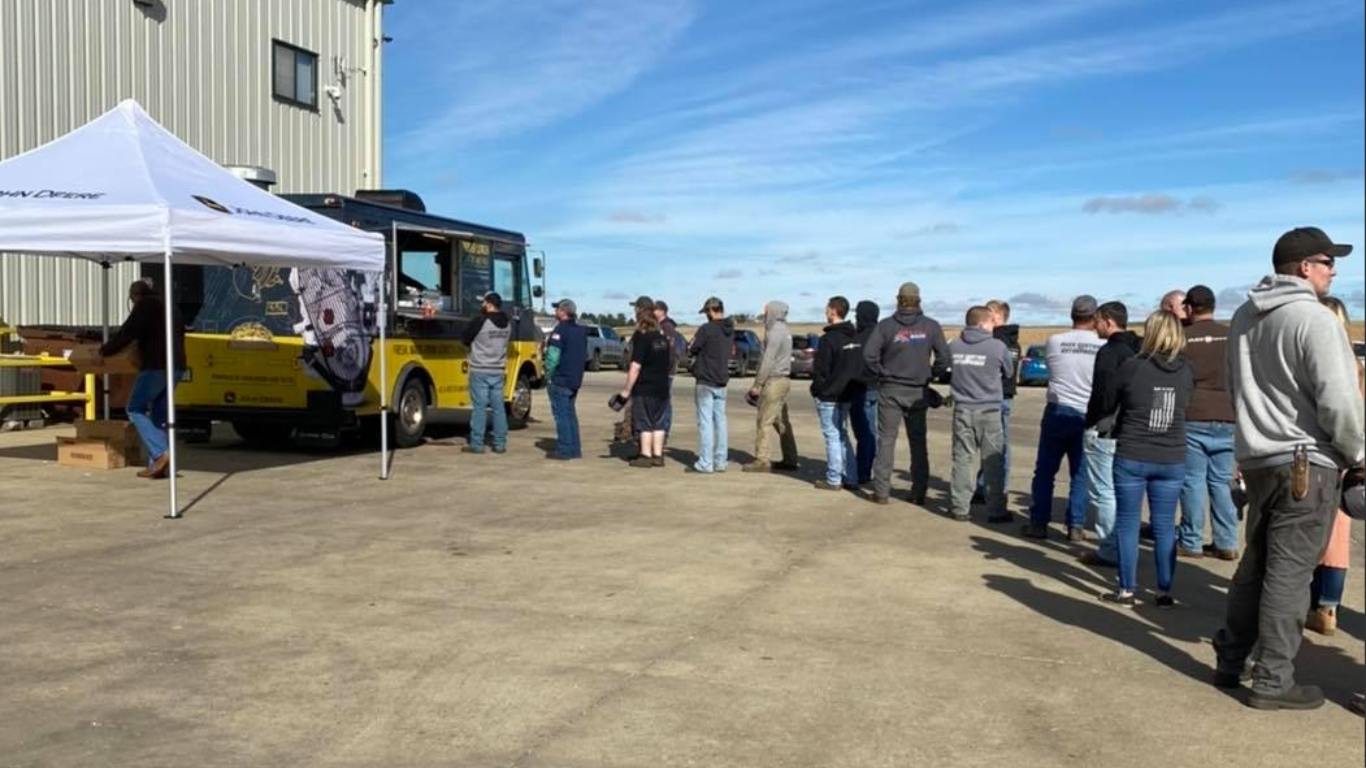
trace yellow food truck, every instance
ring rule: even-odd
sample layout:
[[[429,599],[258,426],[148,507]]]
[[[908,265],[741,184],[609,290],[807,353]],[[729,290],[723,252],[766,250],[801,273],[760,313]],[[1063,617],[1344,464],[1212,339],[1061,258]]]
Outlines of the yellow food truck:
[[[186,337],[187,375],[177,390],[178,421],[191,439],[206,439],[214,422],[228,422],[243,439],[273,443],[291,439],[328,446],[367,425],[378,426],[380,387],[388,388],[394,442],[401,448],[419,444],[430,422],[468,420],[471,403],[467,390],[468,350],[460,336],[488,291],[500,293],[513,324],[504,397],[511,427],[525,426],[531,414],[532,390],[544,385],[539,330],[534,322],[533,299],[543,296],[544,263],[538,258],[528,265],[527,242],[522,234],[429,214],[419,197],[407,191],[372,191],[351,197],[331,194],[282,195],[291,202],[365,230],[382,233],[389,244],[388,278],[339,270],[212,267],[175,267],[176,301],[190,330]],[[387,289],[387,380],[380,380],[377,290],[382,283]],[[149,264],[144,273],[155,280],[160,270]]]

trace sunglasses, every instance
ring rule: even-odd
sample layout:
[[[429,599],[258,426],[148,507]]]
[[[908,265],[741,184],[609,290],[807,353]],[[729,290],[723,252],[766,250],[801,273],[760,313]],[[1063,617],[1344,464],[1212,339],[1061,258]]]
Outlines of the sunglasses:
[[[1331,270],[1335,268],[1335,257],[1325,257],[1323,258],[1316,258],[1306,259],[1307,262],[1324,266]]]

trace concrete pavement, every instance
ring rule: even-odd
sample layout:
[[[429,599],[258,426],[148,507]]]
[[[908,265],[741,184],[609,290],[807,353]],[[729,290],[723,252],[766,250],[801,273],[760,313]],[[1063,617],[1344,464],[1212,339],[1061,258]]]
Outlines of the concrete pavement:
[[[397,455],[392,481],[381,483],[375,454],[247,451],[225,427],[210,446],[186,448],[183,494],[196,501],[181,521],[162,520],[164,485],[134,478],[132,470],[95,474],[52,463],[54,429],[0,437],[0,766],[134,765],[517,766],[1049,766],[1362,765],[1363,721],[1343,706],[1363,685],[1362,569],[1354,567],[1338,637],[1306,639],[1300,678],[1327,687],[1331,704],[1313,713],[1259,713],[1209,685],[1210,635],[1218,627],[1231,563],[1181,561],[1175,612],[1115,609],[1097,600],[1112,574],[1076,564],[1080,547],[1020,540],[1015,529],[947,520],[946,484],[936,479],[926,510],[898,500],[888,507],[810,489],[824,463],[810,399],[799,397],[792,409],[805,466],[801,477],[685,474],[695,443],[689,378],[678,379],[672,460],[666,469],[633,470],[611,455],[609,397],[621,374],[593,374],[579,404],[588,459],[575,464],[543,461],[554,430],[539,392],[536,423],[512,436],[509,455],[464,456],[452,436]],[[1043,392],[1025,391],[1013,422],[1012,506],[1027,492]],[[730,403],[731,447],[738,461],[752,448],[753,414],[734,383]],[[933,475],[949,475],[947,413],[932,417]],[[1154,581],[1147,561],[1140,582]]]

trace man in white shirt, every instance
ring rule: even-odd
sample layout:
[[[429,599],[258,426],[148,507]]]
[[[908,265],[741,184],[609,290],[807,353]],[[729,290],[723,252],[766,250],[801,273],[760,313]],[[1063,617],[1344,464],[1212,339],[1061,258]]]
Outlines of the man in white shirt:
[[[1087,485],[1083,462],[1087,407],[1090,396],[1095,357],[1103,344],[1095,330],[1095,316],[1098,308],[1097,299],[1088,295],[1080,295],[1072,303],[1072,330],[1050,337],[1047,343],[1047,361],[1049,373],[1047,403],[1042,420],[1030,509],[1030,521],[1023,526],[1022,534],[1028,538],[1046,539],[1052,516],[1054,482],[1064,457],[1068,460],[1070,483],[1066,520],[1069,541],[1082,542],[1086,515]]]

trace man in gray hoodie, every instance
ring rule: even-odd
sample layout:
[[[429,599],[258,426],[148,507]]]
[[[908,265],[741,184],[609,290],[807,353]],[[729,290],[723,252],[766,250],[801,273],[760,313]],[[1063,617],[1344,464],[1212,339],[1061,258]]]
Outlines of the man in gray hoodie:
[[[864,358],[869,372],[878,381],[879,393],[878,427],[879,441],[874,466],[874,489],[871,500],[878,505],[889,502],[896,443],[903,421],[910,439],[912,488],[909,502],[923,506],[929,479],[929,459],[927,445],[927,389],[932,380],[946,371],[949,360],[949,350],[941,326],[922,313],[920,288],[914,283],[906,282],[899,288],[897,299],[897,312],[877,325],[864,346]]]
[[[953,415],[951,505],[954,519],[967,522],[975,487],[977,463],[980,455],[983,472],[988,513],[987,521],[993,523],[1009,522],[1013,517],[1005,509],[1004,444],[1001,411],[1004,398],[1004,378],[1014,370],[1013,357],[1004,342],[994,337],[995,315],[987,306],[973,306],[966,314],[964,331],[948,346],[953,360],[951,390],[956,404]]]
[[[508,425],[504,401],[509,344],[512,333],[509,316],[502,310],[502,297],[494,291],[482,296],[480,316],[468,322],[461,339],[469,349],[468,366],[468,385],[472,409],[469,443],[462,451],[473,454],[483,454],[487,423],[487,414],[491,412],[493,424],[492,447],[494,454],[506,453]]]
[[[765,339],[762,361],[750,392],[751,397],[758,397],[758,412],[754,461],[741,468],[745,472],[767,472],[772,470],[795,471],[799,469],[798,454],[787,405],[790,388],[791,361],[793,345],[790,331],[787,323],[788,305],[780,301],[769,301],[762,315],[765,325]],[[775,430],[780,438],[782,461],[776,464],[771,463],[771,442],[770,429]]]
[[[1309,605],[1312,574],[1326,545],[1340,498],[1342,470],[1360,464],[1366,451],[1366,430],[1353,353],[1343,325],[1318,299],[1330,291],[1337,260],[1350,254],[1352,246],[1335,244],[1318,228],[1298,228],[1280,237],[1273,251],[1274,272],[1254,287],[1230,325],[1227,350],[1228,384],[1235,408],[1235,453],[1247,487],[1246,549],[1229,590],[1226,623],[1214,639],[1217,658],[1215,685],[1236,689],[1255,646],[1250,706],[1261,709],[1314,709],[1324,704],[1323,692],[1316,686],[1297,686],[1293,670]]]

